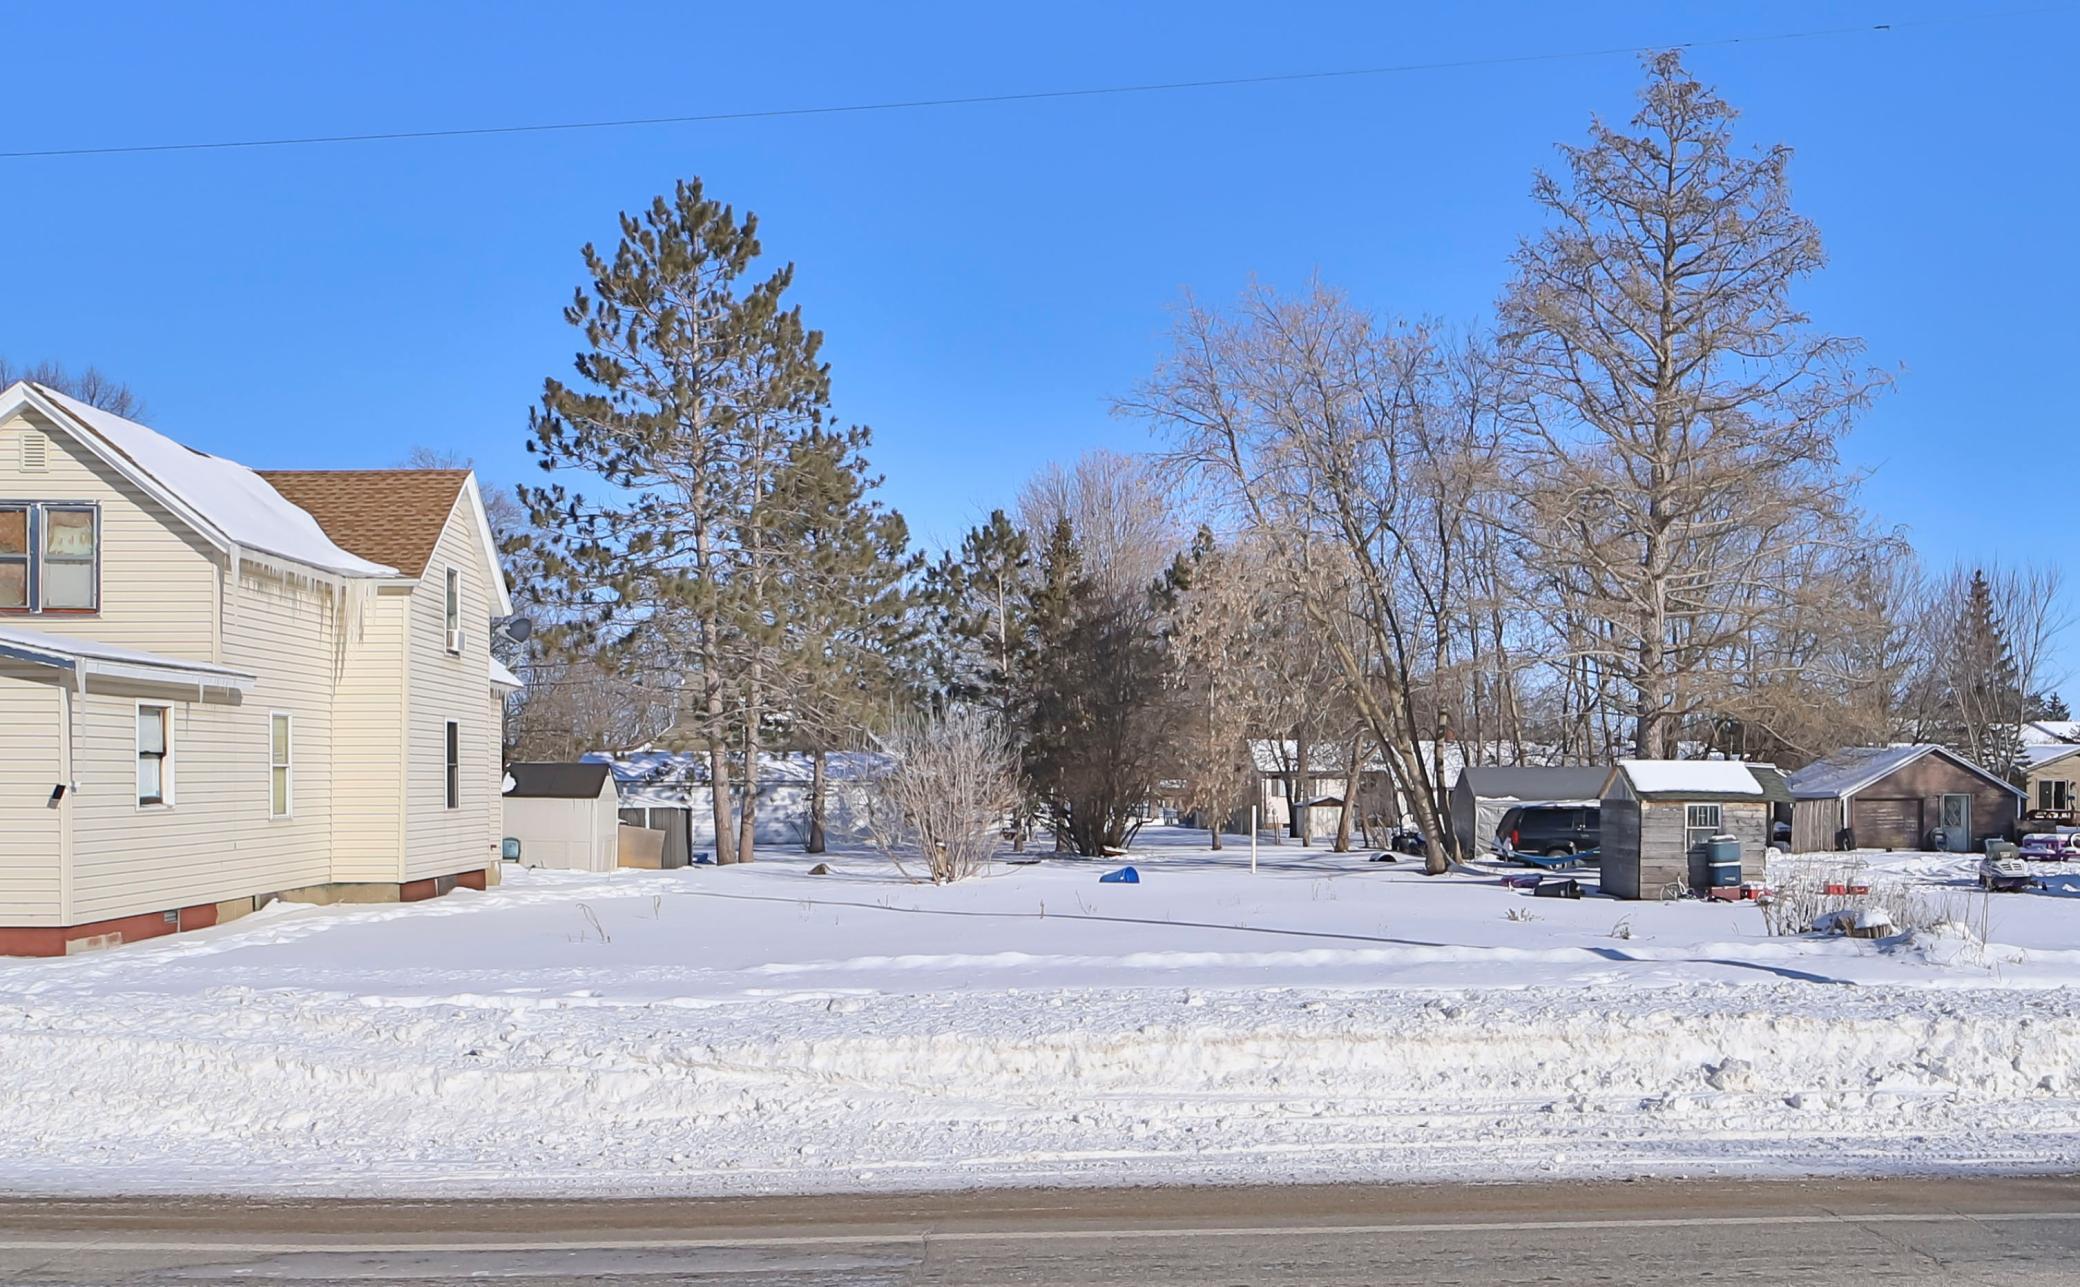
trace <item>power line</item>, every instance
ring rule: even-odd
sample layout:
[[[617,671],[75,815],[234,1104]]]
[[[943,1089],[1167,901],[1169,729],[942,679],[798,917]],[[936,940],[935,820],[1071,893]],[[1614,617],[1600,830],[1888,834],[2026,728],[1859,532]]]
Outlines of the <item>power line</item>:
[[[2071,3],[1993,13],[1956,15],[1900,22],[1870,23],[1689,41],[1339,69],[1022,92],[601,120],[168,143],[0,151],[0,160],[213,151],[502,136],[882,112],[1145,94],[1371,77],[1592,59],[1666,48],[1695,49],[1885,33],[1908,27],[1990,22],[2073,10]]]

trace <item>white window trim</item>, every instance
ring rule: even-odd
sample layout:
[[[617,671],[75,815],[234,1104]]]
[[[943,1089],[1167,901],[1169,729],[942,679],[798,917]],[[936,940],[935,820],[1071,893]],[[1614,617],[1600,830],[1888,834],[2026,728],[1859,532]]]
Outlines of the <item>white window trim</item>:
[[[447,637],[447,651],[454,656],[461,656],[463,651],[463,598],[462,575],[460,567],[455,565],[446,565],[444,569],[443,588],[444,633]],[[449,618],[449,605],[451,594],[453,606],[452,625]]]
[[[457,810],[461,806],[461,759],[460,721],[451,719],[444,721],[442,754],[443,758],[443,786],[445,810]],[[455,751],[452,772],[447,750],[452,741]]]
[[[133,737],[133,802],[137,812],[171,811],[177,804],[176,779],[176,748],[174,710],[173,704],[159,701],[139,700],[134,703],[132,727]],[[148,804],[142,800],[136,768],[142,749],[137,735],[138,720],[146,709],[161,710],[165,744],[160,763],[162,800]]]
[[[295,816],[294,719],[293,711],[270,711],[267,726],[267,765],[266,786],[268,797],[270,821],[292,820]],[[277,718],[287,722],[287,758],[280,764],[275,764],[273,728]],[[273,773],[276,768],[285,769],[285,808],[283,812],[276,813],[273,806]]]

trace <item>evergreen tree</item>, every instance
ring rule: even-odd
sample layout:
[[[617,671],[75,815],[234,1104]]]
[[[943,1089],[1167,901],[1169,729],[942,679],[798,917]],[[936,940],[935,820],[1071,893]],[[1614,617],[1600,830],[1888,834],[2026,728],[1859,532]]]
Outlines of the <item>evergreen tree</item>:
[[[564,314],[587,342],[575,358],[576,383],[546,379],[529,446],[547,471],[571,470],[596,476],[602,490],[590,496],[555,483],[521,490],[537,526],[542,579],[597,638],[647,640],[630,655],[670,658],[671,673],[645,677],[679,692],[678,737],[706,749],[719,863],[751,859],[759,739],[773,680],[767,668],[780,642],[770,599],[788,549],[774,539],[768,499],[795,442],[822,429],[829,392],[828,368],[817,357],[822,338],[781,302],[794,277],[791,264],[756,279],[752,270],[761,253],[756,219],[708,198],[698,179],[683,182],[640,214],[620,216],[621,241],[611,256],[584,247],[588,279]],[[732,751],[745,778],[742,817],[732,819]]]
[[[916,643],[908,586],[922,560],[909,551],[907,524],[868,495],[877,481],[866,476],[863,452],[870,439],[864,427],[844,432],[815,433],[797,442],[774,490],[775,541],[791,553],[773,607],[784,641],[776,668],[786,700],[776,720],[788,745],[812,757],[809,853],[825,852],[829,752],[859,748],[867,728],[886,721],[887,711],[913,707],[915,694],[904,692],[907,671],[902,658]]]
[[[1050,819],[1059,846],[1091,857],[1127,845],[1138,828],[1139,812],[1172,766],[1169,675],[1158,625],[1156,586],[1139,595],[1106,594],[1087,574],[1068,518],[1056,519],[1043,552],[1027,610],[1027,647],[1020,678],[1021,708],[1028,735],[1024,757],[1025,773]]]
[[[1995,607],[1990,582],[1982,569],[1973,572],[1953,640],[1954,663],[1948,670],[1951,680],[1950,704],[1957,723],[1949,739],[1964,755],[1996,773],[2012,774],[2020,762],[2020,720],[2024,705],[2018,668],[2006,630]]]

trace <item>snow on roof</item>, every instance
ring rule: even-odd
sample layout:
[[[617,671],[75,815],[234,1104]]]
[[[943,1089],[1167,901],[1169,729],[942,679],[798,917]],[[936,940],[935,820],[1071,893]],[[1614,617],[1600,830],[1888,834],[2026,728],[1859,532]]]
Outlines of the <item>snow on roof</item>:
[[[2020,759],[2025,768],[2034,769],[2076,755],[2080,755],[2080,744],[2057,744],[2029,745],[2020,748]]]
[[[1976,775],[2013,792],[2015,787],[1947,748],[1934,743],[1911,743],[1882,747],[1847,748],[1789,775],[1788,781],[1794,797],[1801,799],[1844,799],[1930,754],[1937,755]]]
[[[237,463],[185,446],[148,427],[98,409],[41,385],[30,385],[34,392],[60,409],[90,435],[119,454],[232,543],[259,553],[271,554],[314,569],[351,577],[388,577],[398,575],[395,569],[354,556],[330,540],[310,514],[288,501],[255,472]]]
[[[82,637],[56,635],[0,623],[0,654],[42,665],[107,676],[178,684],[201,684],[209,687],[247,691],[258,681],[256,675],[224,666],[114,645]]]
[[[524,688],[525,684],[517,675],[494,656],[489,659],[488,676],[491,683],[495,686],[517,689]]]
[[[1767,793],[1748,762],[1725,760],[1621,760],[1618,767],[1627,777],[1636,791],[1644,795],[1691,795],[1764,797]]]
[[[2043,720],[2024,723],[2021,727],[2021,740],[2025,746],[2052,745],[2080,746],[2080,720]]]

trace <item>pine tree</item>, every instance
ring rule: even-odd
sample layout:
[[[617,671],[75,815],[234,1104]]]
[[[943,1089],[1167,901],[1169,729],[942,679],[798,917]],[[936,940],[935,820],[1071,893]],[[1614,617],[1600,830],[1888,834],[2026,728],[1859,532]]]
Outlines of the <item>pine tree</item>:
[[[786,701],[778,720],[788,745],[812,757],[808,852],[825,852],[829,752],[859,747],[867,730],[893,709],[909,709],[916,695],[906,692],[905,654],[916,645],[909,586],[922,560],[908,550],[908,529],[901,516],[872,499],[863,452],[871,439],[863,427],[840,433],[817,433],[798,441],[775,489],[776,541],[791,553],[774,607],[784,640],[777,670]]]
[[[676,689],[681,713],[676,736],[706,749],[719,863],[752,858],[758,750],[772,681],[767,669],[779,642],[769,600],[788,550],[773,539],[768,498],[795,441],[821,430],[829,395],[829,370],[817,358],[822,338],[781,302],[794,277],[791,264],[756,280],[751,272],[761,253],[756,219],[708,198],[698,179],[683,182],[640,214],[620,216],[621,241],[610,258],[587,244],[582,253],[589,277],[564,314],[585,335],[573,385],[546,379],[529,446],[546,471],[572,470],[593,475],[604,486],[592,497],[555,483],[520,490],[538,528],[543,580],[598,639],[644,642],[629,655],[670,658],[672,673],[645,675],[645,682]],[[732,818],[732,752],[745,771],[742,817]]]
[[[1995,773],[2012,774],[2020,760],[2020,719],[2024,704],[2016,661],[2004,626],[1995,607],[1990,583],[1983,570],[1974,570],[1956,629],[1951,702],[1958,723],[1951,739],[1962,753]]]

